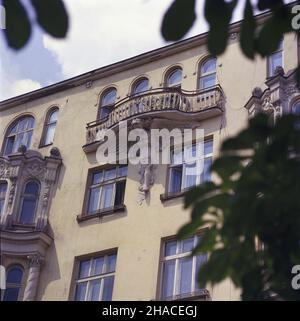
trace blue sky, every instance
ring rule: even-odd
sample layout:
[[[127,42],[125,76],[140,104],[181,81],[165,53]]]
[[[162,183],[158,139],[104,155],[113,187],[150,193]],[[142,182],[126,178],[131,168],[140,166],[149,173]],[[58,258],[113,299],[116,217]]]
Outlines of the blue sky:
[[[2,100],[52,84],[102,66],[166,45],[160,34],[160,27],[163,15],[173,0],[64,0],[70,17],[70,28],[67,38],[63,40],[58,40],[45,35],[39,27],[35,24],[31,39],[24,49],[16,52],[7,48],[3,35],[0,38],[0,60],[1,64],[0,75],[0,100]],[[190,37],[207,30],[207,25],[202,15],[204,0],[197,0],[197,6],[198,20],[186,37]],[[235,13],[233,20],[240,20],[245,1],[241,1]],[[30,12],[31,20],[35,23],[35,16],[28,0],[21,0]]]

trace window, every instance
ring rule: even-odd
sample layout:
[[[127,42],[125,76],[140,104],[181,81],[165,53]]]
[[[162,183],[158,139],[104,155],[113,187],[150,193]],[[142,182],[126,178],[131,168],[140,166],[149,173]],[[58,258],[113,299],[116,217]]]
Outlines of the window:
[[[149,80],[147,78],[143,78],[143,79],[138,80],[133,87],[132,94],[136,95],[146,91],[149,89]]]
[[[19,299],[20,293],[21,287],[22,289],[23,270],[21,267],[17,266],[12,266],[12,267],[8,269],[6,283],[6,289],[4,293],[3,301],[18,301]]]
[[[0,182],[0,218],[2,214],[3,216],[4,210],[5,201],[6,197],[7,187],[7,182]]]
[[[57,107],[52,109],[51,109],[46,118],[46,122],[45,124],[43,141],[42,145],[45,146],[52,144],[53,144],[55,132],[56,127],[57,123],[59,109]]]
[[[26,184],[23,195],[22,196],[21,203],[21,207],[19,223],[24,224],[32,224],[34,223],[35,215],[37,209],[39,194],[39,185],[37,182],[31,181]]]
[[[283,39],[280,43],[279,47],[274,53],[269,56],[267,60],[268,62],[268,77],[271,77],[275,75],[275,71],[277,67],[282,67],[283,65]]]
[[[31,145],[32,136],[35,122],[33,117],[29,116],[27,116],[19,119],[15,121],[9,129],[6,134],[5,140],[4,155],[8,155],[14,153],[16,153],[21,145],[25,145],[29,149]]]
[[[177,69],[174,69],[168,74],[166,83],[167,87],[181,88],[182,76],[182,70],[179,68],[175,68]]]
[[[78,276],[76,281],[75,300],[78,301],[111,301],[112,297],[116,264],[117,254],[112,254],[110,255],[101,256],[85,260],[84,260],[79,263],[79,267]]]
[[[209,139],[204,142],[204,166],[203,171],[201,175],[197,175],[196,167],[198,164],[197,159],[190,162],[182,161],[178,161],[178,157],[183,158],[181,152],[179,153],[172,151],[171,158],[171,164],[169,167],[169,183],[168,194],[174,194],[179,193],[194,186],[195,186],[207,181],[210,181],[211,177],[210,168],[212,163],[213,145],[213,140]],[[188,152],[195,156],[196,149],[196,145],[193,145]]]
[[[300,116],[300,101],[299,101],[295,103],[292,109],[292,111],[295,115]]]
[[[91,178],[89,189],[88,208],[87,210],[88,214],[95,214],[95,213],[121,206],[124,204],[124,199],[126,183],[127,171],[127,165],[117,166],[117,167],[100,170],[92,173]]]
[[[161,285],[161,299],[166,300],[170,300],[182,297],[187,297],[198,294],[201,289],[199,288],[197,280],[197,275],[200,268],[207,259],[207,254],[200,254],[191,256],[192,251],[199,241],[201,236],[193,236],[193,237],[179,241],[175,240],[168,241],[163,244],[163,254],[161,272],[162,272]]]
[[[107,90],[106,90],[101,97],[100,102],[99,118],[102,119],[100,120],[106,119],[113,109],[115,105],[117,96],[117,92],[115,88],[111,88]]]
[[[200,71],[199,88],[200,90],[204,90],[211,87],[215,86],[217,84],[216,73],[216,58],[210,58],[202,63],[200,67]]]

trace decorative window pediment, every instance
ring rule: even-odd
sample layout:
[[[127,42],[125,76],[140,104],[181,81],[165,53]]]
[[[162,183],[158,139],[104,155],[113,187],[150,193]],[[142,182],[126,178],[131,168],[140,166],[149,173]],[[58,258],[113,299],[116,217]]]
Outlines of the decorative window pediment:
[[[269,114],[274,117],[274,121],[283,114],[287,114],[293,112],[292,109],[295,101],[300,98],[300,90],[296,83],[295,74],[295,70],[285,73],[282,67],[278,67],[274,76],[270,78],[265,82],[266,86],[264,90],[258,87],[254,88],[252,95],[249,100],[246,104],[245,107],[248,111],[250,117],[254,116],[260,112],[264,112]]]
[[[62,162],[58,148],[53,148],[50,153],[51,156],[43,157],[38,151],[28,150],[23,146],[16,154],[0,157],[0,180],[5,180],[8,184],[7,200],[4,201],[5,206],[2,211],[1,220],[1,225],[5,228],[14,228],[14,225],[22,225],[22,221],[19,217],[31,217],[31,228],[38,230],[42,230],[46,228],[48,219],[49,204],[58,176],[58,172]],[[32,192],[33,184],[37,184],[38,188],[37,194]],[[33,208],[28,205],[34,205],[34,215],[29,215],[28,211]],[[29,187],[28,183],[32,183]]]

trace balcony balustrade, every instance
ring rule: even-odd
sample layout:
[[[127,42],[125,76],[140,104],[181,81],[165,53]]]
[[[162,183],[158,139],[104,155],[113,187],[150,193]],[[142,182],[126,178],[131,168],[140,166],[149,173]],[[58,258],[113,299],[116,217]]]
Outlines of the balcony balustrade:
[[[174,113],[182,115],[199,115],[200,113],[214,109],[218,109],[218,114],[224,110],[224,95],[221,86],[216,86],[209,89],[200,91],[190,92],[174,88],[165,88],[150,90],[140,94],[130,96],[118,102],[112,111],[106,118],[97,120],[87,124],[86,142],[86,146],[97,142],[97,132],[104,130],[111,129],[116,126],[119,122],[142,116],[163,116],[166,118],[172,118],[170,113]],[[205,118],[209,118],[209,113],[207,113]],[[210,113],[211,115],[216,113]]]

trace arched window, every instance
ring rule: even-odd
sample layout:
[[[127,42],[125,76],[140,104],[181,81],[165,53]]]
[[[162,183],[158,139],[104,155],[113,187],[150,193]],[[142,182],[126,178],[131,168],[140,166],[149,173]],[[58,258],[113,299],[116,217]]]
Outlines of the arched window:
[[[216,58],[210,58],[202,63],[200,67],[200,74],[199,85],[199,89],[203,90],[211,87],[215,86],[217,82],[216,77]]]
[[[20,146],[24,145],[28,148],[30,148],[32,137],[35,122],[33,117],[31,116],[26,116],[21,118],[20,118],[13,123],[8,130],[6,134],[4,145],[4,155],[8,155],[17,152]]]
[[[182,76],[182,72],[181,68],[177,68],[175,69],[174,69],[170,72],[169,72],[167,76],[166,83],[167,87],[179,88],[179,89],[181,88]]]
[[[58,115],[59,110],[58,107],[55,107],[50,110],[47,115],[46,120],[44,127],[44,132],[42,144],[44,146],[48,145],[53,144],[56,126],[57,125]]]
[[[40,188],[38,183],[34,181],[31,181],[26,184],[22,197],[21,202],[20,220],[19,218],[19,220],[21,224],[33,224],[34,222],[36,212],[38,203],[39,194],[39,190]]]
[[[136,82],[135,83],[133,87],[132,94],[135,95],[139,94],[148,90],[149,90],[149,80],[147,78],[144,78],[140,79]]]
[[[100,104],[99,117],[101,119],[106,119],[113,109],[115,105],[117,96],[117,92],[115,88],[110,88],[103,93],[100,100]]]
[[[300,101],[296,102],[293,106],[292,111],[295,115],[300,116]]]
[[[23,274],[23,270],[20,266],[16,266],[16,265],[9,268],[7,273],[6,284],[6,289],[4,293],[3,301],[18,301],[20,296],[20,291],[22,287]]]
[[[0,218],[3,213],[4,211],[5,200],[6,198],[7,188],[7,182],[3,181],[0,181]]]

